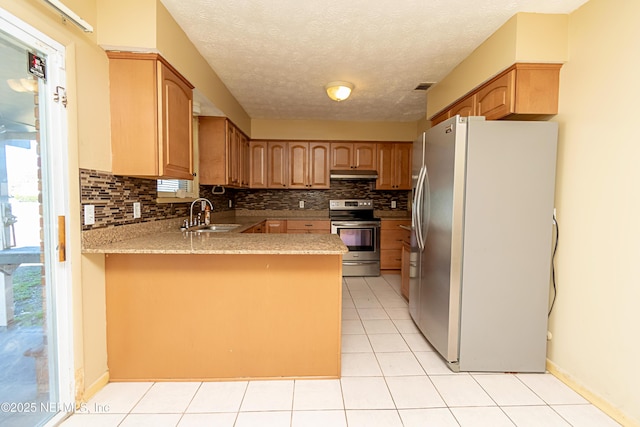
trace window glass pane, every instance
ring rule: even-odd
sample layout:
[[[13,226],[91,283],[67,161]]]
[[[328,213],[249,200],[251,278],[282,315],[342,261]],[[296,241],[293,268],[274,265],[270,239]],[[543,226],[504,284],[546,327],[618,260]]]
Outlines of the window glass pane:
[[[186,180],[157,180],[157,189],[158,193],[171,193],[175,194],[179,190],[183,190],[187,193],[190,193],[192,188],[192,181]]]

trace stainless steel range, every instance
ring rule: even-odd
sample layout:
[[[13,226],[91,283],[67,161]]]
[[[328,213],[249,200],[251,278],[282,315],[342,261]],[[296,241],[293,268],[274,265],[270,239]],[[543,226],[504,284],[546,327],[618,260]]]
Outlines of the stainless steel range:
[[[349,199],[346,200],[330,200],[329,212],[331,221],[331,232],[339,235],[344,243],[350,251],[343,256],[343,276],[380,276],[380,219],[374,217],[373,200]]]

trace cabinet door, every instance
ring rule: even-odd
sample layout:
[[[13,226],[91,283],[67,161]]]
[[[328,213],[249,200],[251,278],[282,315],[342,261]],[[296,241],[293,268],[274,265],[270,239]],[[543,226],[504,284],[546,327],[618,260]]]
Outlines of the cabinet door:
[[[249,184],[249,188],[267,188],[268,184],[267,177],[267,147],[268,143],[265,141],[251,141],[249,144],[249,167],[250,171]]]
[[[308,188],[326,189],[330,188],[330,174],[329,167],[330,147],[330,143],[309,143],[308,177],[307,184]]]
[[[436,116],[432,117],[431,121],[431,125],[434,126],[443,121],[449,118],[449,111],[447,110]]]
[[[477,103],[475,94],[467,97],[455,104],[449,111],[449,117],[452,117],[456,115],[459,115],[463,117],[475,116]]]
[[[286,233],[287,231],[287,221],[285,220],[267,220],[266,223],[266,228],[265,232],[268,233]]]
[[[288,147],[289,174],[288,188],[306,188],[308,176],[308,160],[309,156],[308,152],[309,148],[309,144],[305,142],[289,142]]]
[[[226,129],[227,157],[227,164],[226,168],[227,172],[227,185],[236,186],[239,184],[239,167],[238,163],[240,144],[237,128],[227,121],[225,123]]]
[[[250,161],[250,143],[248,138],[244,134],[240,133],[241,152],[239,162],[240,160],[240,183],[241,187],[248,188],[249,186],[251,176]]]
[[[413,145],[410,143],[399,143],[394,145],[394,164],[395,168],[394,183],[394,189],[401,190],[411,190],[412,186],[411,172],[412,164]]]
[[[514,70],[497,79],[478,91],[477,96],[477,105],[476,110],[478,115],[485,116],[486,120],[497,120],[513,112],[512,105],[514,87],[514,83],[516,72]]]
[[[331,151],[331,169],[336,170],[347,170],[352,168],[352,160],[353,156],[352,152],[353,148],[353,143],[330,143]]]
[[[267,172],[268,188],[279,188],[277,189],[287,188],[288,184],[288,147],[286,142],[274,141],[269,141],[267,147],[268,150],[267,155]]]
[[[199,141],[199,182],[203,185],[228,185],[228,172],[227,174],[229,149],[228,144],[226,119],[218,117],[211,117],[201,116],[199,119],[198,137]]]
[[[162,121],[163,125],[162,146],[163,155],[161,161],[161,176],[171,178],[193,180],[193,146],[192,111],[192,89],[175,73],[163,64],[159,63],[162,77]]]
[[[378,177],[376,181],[376,189],[383,190],[389,190],[393,189],[395,168],[393,163],[394,159],[393,150],[394,144],[390,143],[379,143],[377,146],[377,165]]]
[[[375,170],[377,165],[377,152],[375,143],[354,143],[352,153],[353,151],[352,167],[356,169],[367,170]]]

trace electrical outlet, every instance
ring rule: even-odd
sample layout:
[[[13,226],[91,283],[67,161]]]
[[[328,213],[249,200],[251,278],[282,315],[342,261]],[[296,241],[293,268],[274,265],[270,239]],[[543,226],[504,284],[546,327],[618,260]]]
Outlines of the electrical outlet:
[[[391,207],[392,209],[396,209],[397,207],[397,203],[394,199],[394,201],[391,201]]]
[[[133,215],[134,219],[141,218],[141,203],[139,202],[134,202],[133,205]]]
[[[205,202],[207,201],[202,200],[201,203],[201,211],[204,212],[206,208],[207,203]]]
[[[305,202],[303,201],[299,201],[299,208],[303,209],[305,206]]]
[[[85,205],[84,208],[84,225],[91,225],[95,224],[95,206],[93,205]]]

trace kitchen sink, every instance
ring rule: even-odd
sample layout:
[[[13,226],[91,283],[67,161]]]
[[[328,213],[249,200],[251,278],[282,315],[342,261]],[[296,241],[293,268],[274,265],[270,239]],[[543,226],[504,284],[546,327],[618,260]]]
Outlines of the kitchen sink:
[[[237,228],[242,224],[211,224],[209,225],[201,226],[193,231],[200,233],[205,232],[228,232]]]

